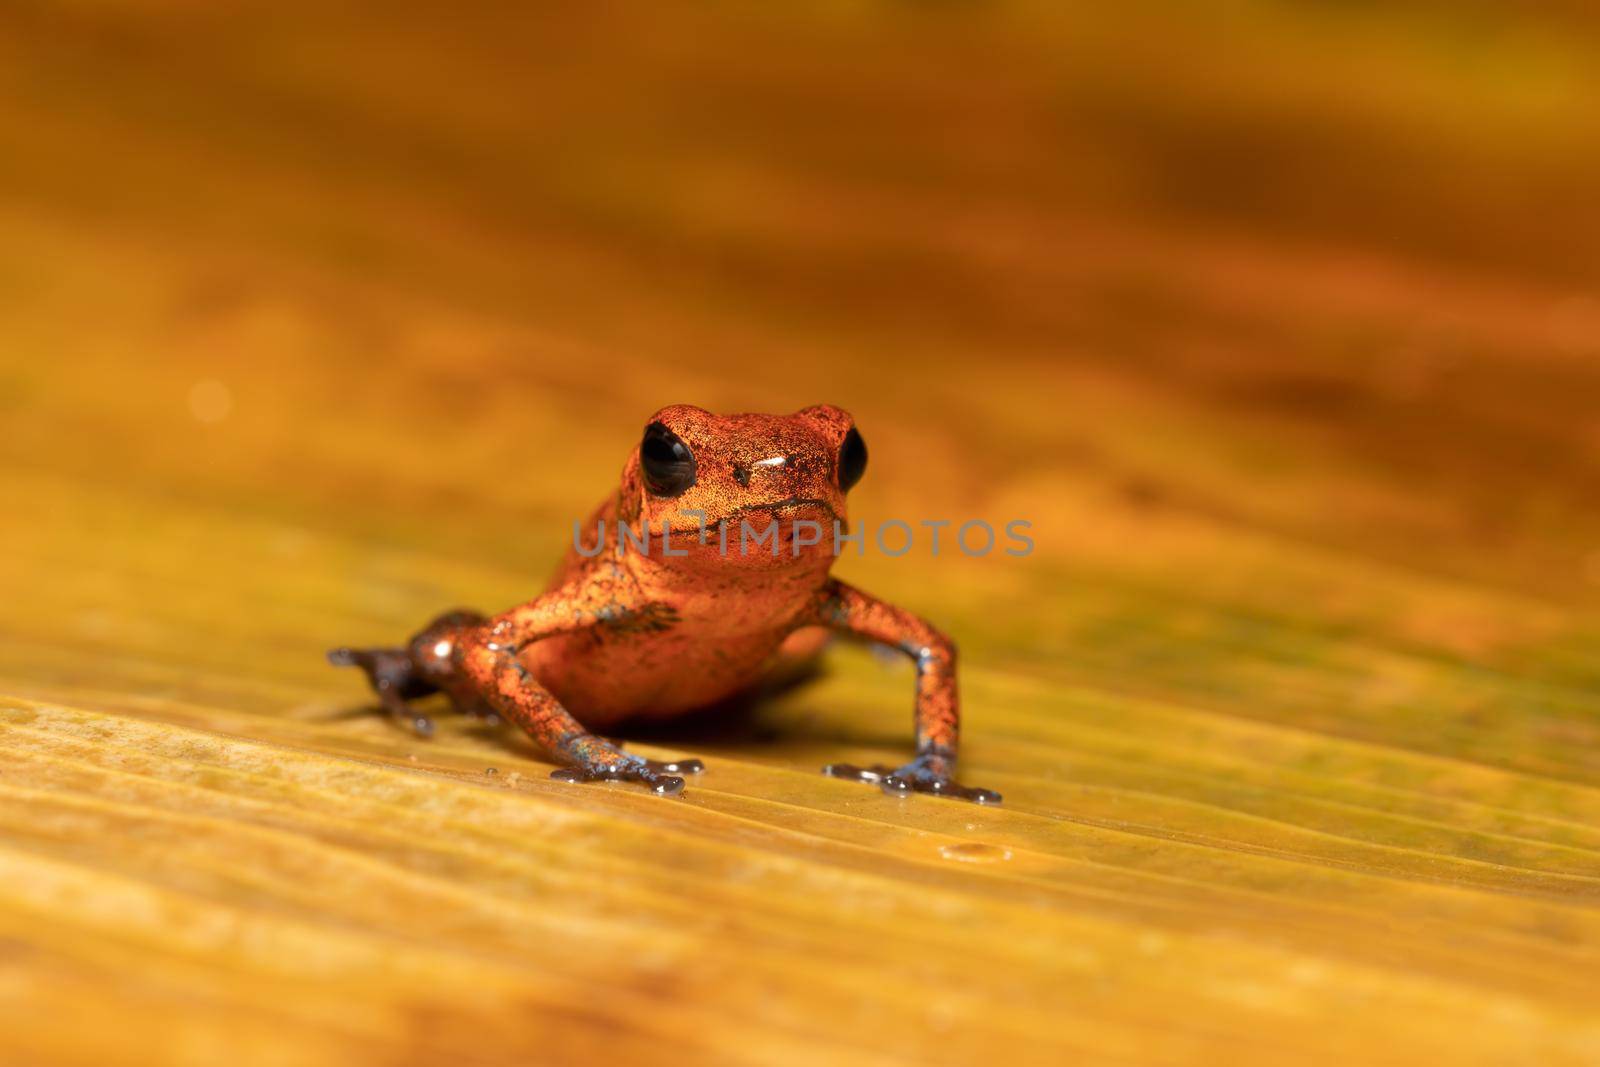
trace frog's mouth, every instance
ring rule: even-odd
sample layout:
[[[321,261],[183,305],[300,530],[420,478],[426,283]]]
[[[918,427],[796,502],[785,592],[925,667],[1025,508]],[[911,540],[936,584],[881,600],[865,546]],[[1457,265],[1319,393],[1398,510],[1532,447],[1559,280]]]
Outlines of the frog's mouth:
[[[761,502],[742,505],[718,520],[705,522],[704,529],[707,534],[715,534],[722,527],[728,527],[731,532],[737,532],[739,522],[743,516],[750,514],[770,515],[782,524],[792,526],[795,517],[792,513],[808,508],[820,510],[823,520],[837,520],[838,516],[831,503],[821,498],[796,496],[770,502]],[[696,524],[673,526],[670,531],[674,538],[681,535],[696,536],[701,532],[701,526]]]
[[[736,509],[733,515],[740,515],[748,512],[777,513],[788,510],[796,510],[807,507],[813,507],[822,510],[829,519],[837,516],[829,501],[812,497],[791,497],[780,501],[743,505]],[[729,521],[725,517],[724,522]]]

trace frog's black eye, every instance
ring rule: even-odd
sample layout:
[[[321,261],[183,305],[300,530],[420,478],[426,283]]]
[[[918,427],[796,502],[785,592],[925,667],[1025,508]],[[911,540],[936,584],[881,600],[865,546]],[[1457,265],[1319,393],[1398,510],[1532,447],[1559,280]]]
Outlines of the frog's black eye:
[[[652,423],[646,427],[639,451],[641,468],[647,489],[652,495],[664,497],[678,496],[694,485],[696,478],[696,462],[690,449],[676,434],[660,423]]]
[[[865,471],[868,457],[867,450],[862,437],[856,429],[852,428],[842,442],[837,465],[838,479],[841,489],[846,492],[859,482]]]

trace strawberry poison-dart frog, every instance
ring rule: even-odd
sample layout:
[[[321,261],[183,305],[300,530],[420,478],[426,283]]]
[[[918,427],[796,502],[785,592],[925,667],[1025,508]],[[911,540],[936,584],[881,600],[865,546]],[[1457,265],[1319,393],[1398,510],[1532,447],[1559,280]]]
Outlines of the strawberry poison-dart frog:
[[[846,522],[846,495],[866,471],[867,450],[850,414],[832,405],[812,406],[790,415],[718,414],[680,404],[662,409],[650,419],[622,471],[620,487],[595,510],[544,593],[493,618],[458,610],[432,621],[402,648],[331,651],[332,663],[361,667],[388,712],[426,736],[433,725],[405,701],[441,690],[462,713],[511,719],[561,766],[553,776],[572,781],[616,779],[638,782],[665,796],[683,791],[683,774],[702,770],[699,760],[659,763],[633,755],[595,734],[627,720],[672,717],[750,691],[777,666],[817,648],[820,628],[897,649],[915,663],[915,759],[897,769],[830,765],[830,775],[878,784],[888,793],[922,792],[994,805],[1000,794],[955,784],[959,719],[955,647],[945,635],[918,617],[829,576]]]

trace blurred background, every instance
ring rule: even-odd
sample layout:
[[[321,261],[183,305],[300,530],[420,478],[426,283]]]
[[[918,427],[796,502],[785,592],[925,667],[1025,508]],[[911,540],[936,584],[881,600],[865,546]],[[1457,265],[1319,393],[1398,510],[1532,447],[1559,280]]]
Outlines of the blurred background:
[[[1592,787],[1600,757],[1600,15],[1581,2],[982,3],[978,0],[458,4],[0,2],[0,584],[3,692],[258,735],[282,720],[392,748],[384,722],[338,718],[365,696],[319,660],[329,644],[388,643],[455,603],[499,610],[537,590],[585,513],[608,492],[647,415],[667,403],[778,413],[825,401],[853,411],[873,453],[856,518],[1031,520],[1032,557],[845,559],[840,574],[934,619],[963,644],[972,752],[990,785],[1042,821],[1014,831],[1041,849],[1075,820],[1138,823],[1162,838],[1189,815],[1140,805],[1178,797],[1295,826],[1312,858],[1322,834],[1528,870],[1588,872],[1556,894],[1590,894]],[[1236,749],[1244,759],[1432,794],[1415,819],[1451,802],[1543,805],[1519,816],[1462,815],[1458,838],[1334,816],[1222,784],[1245,771],[1211,766],[1211,786],[1138,769]],[[724,757],[812,771],[845,740],[892,755],[904,741],[904,681],[850,668],[827,695],[773,714],[775,742],[723,746]],[[1222,847],[1270,851],[1259,825],[1197,816],[1191,832]],[[1128,738],[1123,765],[1063,729],[1083,720]],[[1217,722],[1302,730],[1285,750],[1265,732],[1247,744]],[[1122,706],[1121,701],[1171,701],[1177,720]],[[1570,915],[1541,929],[1600,940]],[[1384,746],[1386,763],[1351,756],[1344,743]],[[1485,989],[1524,990],[1525,977],[1483,978]]]

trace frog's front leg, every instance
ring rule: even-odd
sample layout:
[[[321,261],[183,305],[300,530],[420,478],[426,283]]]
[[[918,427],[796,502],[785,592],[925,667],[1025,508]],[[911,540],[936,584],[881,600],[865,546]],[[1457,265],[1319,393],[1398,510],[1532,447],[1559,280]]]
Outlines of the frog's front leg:
[[[882,767],[861,768],[846,764],[831,764],[823,772],[832,776],[878,784],[887,793],[901,795],[915,791],[988,804],[1000,804],[1002,795],[992,790],[964,787],[954,783],[959,735],[959,704],[956,674],[956,648],[950,640],[923,619],[870,596],[838,580],[831,580],[820,594],[809,620],[836,630],[897,648],[911,657],[916,667],[915,725],[916,759],[897,769]]]
[[[581,592],[558,589],[521,608],[516,609],[463,636],[454,654],[461,675],[495,712],[519,725],[553,760],[568,765],[552,773],[553,778],[577,782],[607,779],[641,782],[660,795],[676,795],[684,789],[684,779],[674,772],[699,773],[703,768],[699,760],[662,763],[632,755],[587,731],[521,663],[517,652],[531,642],[595,624],[598,614],[586,608]]]

